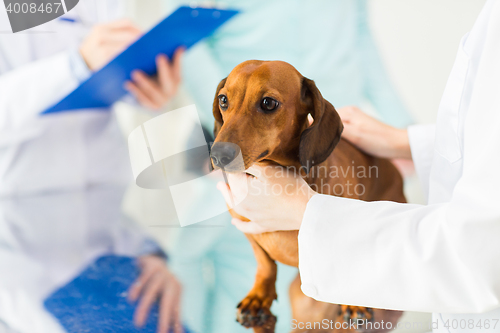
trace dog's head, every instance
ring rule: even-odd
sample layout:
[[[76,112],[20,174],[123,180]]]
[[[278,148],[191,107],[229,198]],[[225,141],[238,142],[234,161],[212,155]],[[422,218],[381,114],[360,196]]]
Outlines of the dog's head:
[[[228,76],[219,83],[213,104],[213,113],[215,120],[214,136],[215,141],[211,151],[212,162],[216,166],[222,167],[231,172],[243,171],[254,164],[265,160],[288,166],[300,164],[308,171],[311,167],[324,161],[331,153],[338,142],[343,128],[340,118],[333,106],[324,99],[313,81],[304,77],[290,64],[279,61],[260,61],[250,60],[237,65]],[[243,163],[231,163],[241,152]],[[308,114],[312,116],[313,122],[309,125]]]

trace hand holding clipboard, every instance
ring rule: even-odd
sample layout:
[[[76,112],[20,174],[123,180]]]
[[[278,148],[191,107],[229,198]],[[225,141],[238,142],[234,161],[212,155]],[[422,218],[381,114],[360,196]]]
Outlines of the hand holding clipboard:
[[[66,111],[94,108],[107,108],[120,99],[127,93],[123,86],[125,82],[131,79],[130,75],[134,69],[139,69],[149,75],[156,73],[155,59],[158,54],[164,54],[171,58],[178,47],[188,48],[211,34],[219,27],[237,13],[237,11],[202,8],[180,7],[115,58],[55,105],[42,112],[44,114]]]

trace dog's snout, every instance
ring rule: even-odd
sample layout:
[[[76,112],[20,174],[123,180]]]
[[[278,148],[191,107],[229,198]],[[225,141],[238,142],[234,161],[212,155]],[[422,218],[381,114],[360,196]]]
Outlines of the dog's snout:
[[[235,160],[239,152],[239,147],[235,144],[224,142],[218,142],[213,144],[210,154],[211,159],[214,166],[224,169],[228,165]]]

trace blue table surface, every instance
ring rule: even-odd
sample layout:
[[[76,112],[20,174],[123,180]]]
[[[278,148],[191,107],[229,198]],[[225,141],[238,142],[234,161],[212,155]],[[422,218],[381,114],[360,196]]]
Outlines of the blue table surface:
[[[127,299],[127,291],[139,275],[139,269],[134,258],[110,255],[101,257],[85,269],[73,280],[56,291],[45,300],[44,304],[47,310],[55,316],[68,333],[75,333],[90,332],[94,333],[121,332],[125,333],[134,332],[156,332],[158,319],[158,307],[156,303],[151,309],[146,323],[140,330],[133,325],[133,315],[137,304],[131,304]],[[186,333],[190,332],[185,328]]]

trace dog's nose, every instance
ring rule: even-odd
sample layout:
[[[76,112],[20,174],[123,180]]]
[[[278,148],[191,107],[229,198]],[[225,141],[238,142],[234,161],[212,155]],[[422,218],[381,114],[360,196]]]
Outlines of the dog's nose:
[[[239,152],[239,148],[236,144],[225,142],[217,142],[213,144],[210,152],[210,156],[214,166],[224,169],[227,165],[234,161]]]

